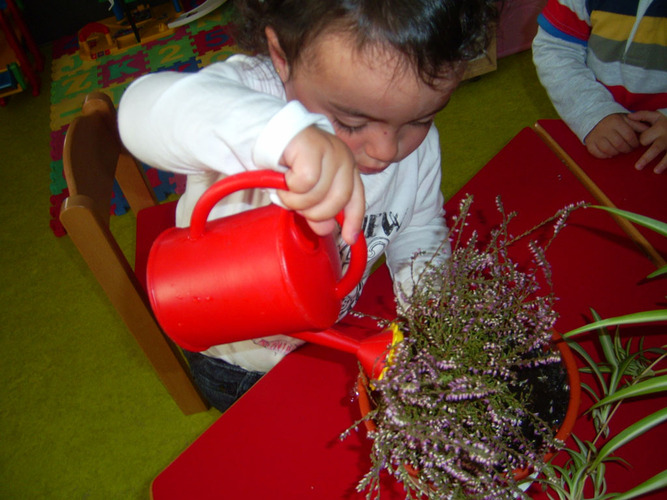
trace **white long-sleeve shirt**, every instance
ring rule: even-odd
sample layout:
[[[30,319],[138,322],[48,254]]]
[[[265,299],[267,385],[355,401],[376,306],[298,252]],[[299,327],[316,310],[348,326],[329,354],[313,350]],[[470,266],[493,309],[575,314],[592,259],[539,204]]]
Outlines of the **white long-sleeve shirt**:
[[[285,90],[269,59],[238,55],[194,73],[154,73],[138,79],[127,89],[120,102],[118,116],[120,133],[125,146],[141,161],[157,168],[188,175],[186,189],[178,204],[176,224],[180,227],[188,226],[194,205],[205,190],[218,180],[241,171],[265,168],[284,170],[279,161],[286,146],[300,131],[313,124],[333,133],[333,128],[325,116],[309,112],[297,101],[286,102]],[[412,290],[414,253],[424,251],[423,261],[439,251],[445,258],[450,254],[447,236],[440,185],[441,179],[441,157],[437,130],[433,126],[424,141],[412,154],[377,174],[362,176],[366,201],[366,210],[363,229],[368,248],[368,263],[362,283],[343,301],[341,317],[354,306],[374,263],[385,253],[397,297]],[[274,336],[211,347],[203,353],[252,370],[266,372],[302,341],[286,336]],[[270,203],[271,194],[259,189],[240,192],[224,199],[212,210],[210,218],[216,218]],[[344,267],[349,261],[349,247],[339,239],[339,247]]]

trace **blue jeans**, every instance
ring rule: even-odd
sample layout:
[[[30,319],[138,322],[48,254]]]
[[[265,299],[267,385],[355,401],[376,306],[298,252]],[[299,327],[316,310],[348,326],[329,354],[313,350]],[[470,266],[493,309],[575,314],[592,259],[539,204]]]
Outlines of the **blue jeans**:
[[[265,374],[261,372],[250,371],[219,359],[206,356],[200,353],[183,350],[184,354],[189,364],[194,381],[211,405],[223,413],[257,382]]]

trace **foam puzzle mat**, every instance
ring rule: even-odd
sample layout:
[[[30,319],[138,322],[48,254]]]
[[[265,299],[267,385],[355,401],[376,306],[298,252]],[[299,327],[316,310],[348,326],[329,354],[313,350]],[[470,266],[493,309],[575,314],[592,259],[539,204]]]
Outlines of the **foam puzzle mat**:
[[[132,47],[118,53],[99,57],[93,61],[80,57],[77,34],[54,41],[53,48],[50,120],[51,135],[50,140],[51,159],[50,166],[50,226],[56,236],[61,236],[66,233],[58,218],[61,204],[68,195],[67,187],[63,174],[62,154],[65,135],[69,124],[80,111],[84,96],[93,91],[105,91],[117,105],[124,90],[133,80],[147,73],[169,70],[184,72],[193,72],[214,62],[223,60],[238,51],[232,35],[233,7],[226,5],[204,17],[178,28],[169,36]],[[164,199],[170,194],[183,192],[185,178],[145,166],[148,177],[159,199]],[[123,215],[130,207],[116,185],[112,205],[114,215]]]

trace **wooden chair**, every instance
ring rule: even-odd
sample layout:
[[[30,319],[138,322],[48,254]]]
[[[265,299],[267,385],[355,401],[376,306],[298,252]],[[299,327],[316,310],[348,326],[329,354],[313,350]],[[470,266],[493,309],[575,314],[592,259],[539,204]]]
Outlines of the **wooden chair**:
[[[104,93],[94,92],[85,97],[81,114],[69,126],[65,139],[63,156],[64,172],[70,194],[61,207],[60,219],[75,245],[153,366],[162,382],[184,414],[190,414],[205,411],[208,407],[191,379],[187,365],[180,350],[163,333],[153,315],[145,289],[145,273],[147,256],[153,241],[162,230],[174,225],[175,203],[158,204],[141,166],[122,145],[117,128],[116,110],[110,98]],[[114,176],[137,218],[137,232],[135,265],[133,269],[110,230],[110,215]]]

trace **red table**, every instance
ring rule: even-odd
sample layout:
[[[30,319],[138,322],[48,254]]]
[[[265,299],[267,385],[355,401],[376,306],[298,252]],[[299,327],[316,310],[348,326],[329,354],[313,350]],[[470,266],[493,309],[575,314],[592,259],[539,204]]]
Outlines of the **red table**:
[[[309,344],[287,357],[228,411],[156,478],[151,487],[154,499],[259,498],[320,499],[365,498],[353,489],[370,465],[368,457],[370,446],[363,429],[340,442],[339,435],[360,417],[353,391],[357,374],[356,361],[351,355]],[[656,303],[664,303],[665,280],[641,283],[642,278],[655,268],[606,213],[591,209],[578,211],[548,253],[554,272],[554,288],[560,299],[558,308],[561,315],[557,327],[561,332],[584,324],[590,316],[589,306],[605,317],[657,307]],[[513,227],[515,233],[540,221],[567,203],[594,199],[532,129],[524,129],[447,204],[448,214],[454,213],[461,197],[467,192],[475,194],[472,225],[483,233],[496,223],[495,196],[499,192],[507,209],[520,211]],[[624,471],[618,467],[609,469],[610,491],[626,489],[666,467],[666,460],[661,449],[651,444],[666,442],[667,433],[659,427],[619,453],[640,470]],[[362,311],[389,318],[394,313],[391,287],[386,268],[380,268],[369,281],[358,307]],[[664,400],[656,398],[629,404],[630,413],[639,414],[664,405]],[[403,498],[402,487],[386,477],[383,498]],[[360,337],[374,332],[356,323],[342,327],[351,335]],[[574,432],[584,438],[590,437],[585,418],[580,418]],[[650,341],[665,343],[665,334],[651,336]]]

